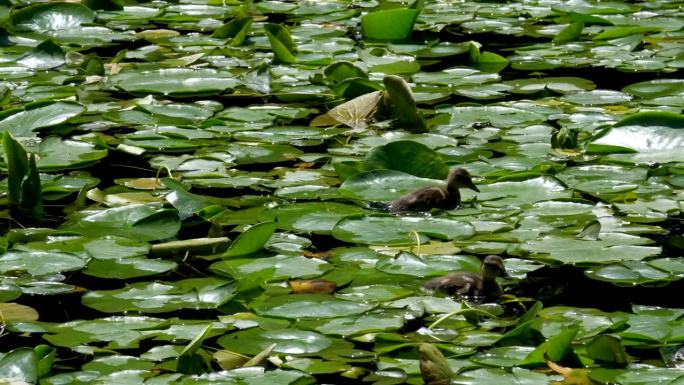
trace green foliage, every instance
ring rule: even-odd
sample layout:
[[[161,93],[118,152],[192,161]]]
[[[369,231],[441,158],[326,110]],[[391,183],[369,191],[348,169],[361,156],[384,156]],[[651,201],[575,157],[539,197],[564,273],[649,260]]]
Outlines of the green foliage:
[[[40,223],[44,217],[43,200],[40,179],[36,165],[35,155],[28,156],[22,145],[7,132],[4,132],[2,141],[7,163],[8,179],[8,193],[10,209],[15,217],[21,221],[25,221],[28,223]]]
[[[680,384],[684,310],[675,307],[684,271],[680,230],[684,186],[682,50],[678,40],[684,25],[675,2],[414,1],[411,6],[395,1],[150,1],[90,0],[82,2],[0,0],[0,130],[3,134],[4,231],[0,233],[0,378],[42,384],[257,384],[370,383],[538,384],[559,383]],[[454,272],[477,274],[487,254],[501,255],[512,278],[499,280],[505,294],[490,304],[422,290],[427,280]],[[389,214],[383,204],[418,188],[442,185],[449,168],[467,168],[481,192],[462,190],[462,208],[440,212]]]
[[[297,62],[296,53],[296,46],[288,30],[280,24],[269,23],[264,26],[265,31],[274,54],[277,61],[285,63],[293,63]]]
[[[396,9],[381,10],[368,13],[361,18],[361,26],[362,34],[365,39],[392,41],[403,40],[408,39],[411,35],[415,21],[421,10],[409,8],[408,9],[400,8]]]

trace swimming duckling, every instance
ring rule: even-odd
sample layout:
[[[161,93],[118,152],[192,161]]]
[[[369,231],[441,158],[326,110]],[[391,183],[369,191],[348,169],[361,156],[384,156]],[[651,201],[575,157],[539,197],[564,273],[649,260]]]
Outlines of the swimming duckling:
[[[459,192],[459,188],[468,188],[478,192],[480,191],[474,184],[468,171],[462,168],[456,168],[451,170],[448,177],[446,186],[427,187],[416,190],[401,197],[391,202],[388,209],[392,212],[419,211],[428,211],[433,208],[437,208],[445,210],[450,210],[456,208],[460,203],[461,197]]]
[[[438,290],[468,298],[477,299],[487,299],[494,298],[501,294],[502,290],[496,280],[497,277],[511,278],[506,271],[502,257],[494,255],[489,255],[483,260],[481,270],[479,275],[469,272],[456,272],[440,277],[435,278],[426,283],[423,287],[429,290]]]

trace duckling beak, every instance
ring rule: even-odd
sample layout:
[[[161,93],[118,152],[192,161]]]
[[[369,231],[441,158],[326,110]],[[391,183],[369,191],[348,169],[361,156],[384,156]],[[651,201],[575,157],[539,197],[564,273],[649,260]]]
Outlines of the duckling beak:
[[[468,178],[465,182],[465,184],[466,185],[462,186],[468,188],[477,192],[480,192],[479,188],[469,179]]]

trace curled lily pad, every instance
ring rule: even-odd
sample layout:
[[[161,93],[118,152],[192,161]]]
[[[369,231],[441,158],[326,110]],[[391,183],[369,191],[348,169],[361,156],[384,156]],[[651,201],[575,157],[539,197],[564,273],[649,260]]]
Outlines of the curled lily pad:
[[[361,27],[363,36],[368,39],[387,40],[402,40],[406,39],[411,35],[414,23],[420,12],[418,9],[413,9],[397,8],[399,9],[382,10],[369,13],[363,16],[361,20]]]
[[[401,140],[377,147],[370,151],[364,160],[364,169],[369,171],[377,169],[398,170],[421,178],[442,179],[446,178],[448,172],[448,168],[440,156],[433,150],[418,142],[405,140]]]
[[[593,141],[588,147],[589,151],[601,150],[603,146],[607,146],[609,150],[614,149],[616,153],[622,148],[626,148],[630,152],[637,152],[627,157],[640,162],[679,162],[684,161],[684,155],[678,149],[684,148],[684,115],[665,112],[642,112],[628,117],[618,122],[604,135]]]
[[[61,66],[65,63],[65,52],[56,43],[49,39],[48,39],[31,50],[17,60],[17,63],[30,68],[44,70]]]

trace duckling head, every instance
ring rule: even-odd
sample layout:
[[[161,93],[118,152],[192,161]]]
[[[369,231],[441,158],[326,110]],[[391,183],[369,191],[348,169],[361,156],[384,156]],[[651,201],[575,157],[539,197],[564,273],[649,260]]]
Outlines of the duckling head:
[[[471,176],[467,170],[463,168],[456,168],[450,171],[447,181],[447,185],[450,190],[456,190],[459,188],[468,188],[477,192],[481,191],[474,185]]]
[[[496,255],[488,255],[483,261],[482,266],[482,270],[481,275],[484,280],[493,280],[498,277],[511,278],[511,277],[507,272],[505,268],[504,263],[502,258]]]

